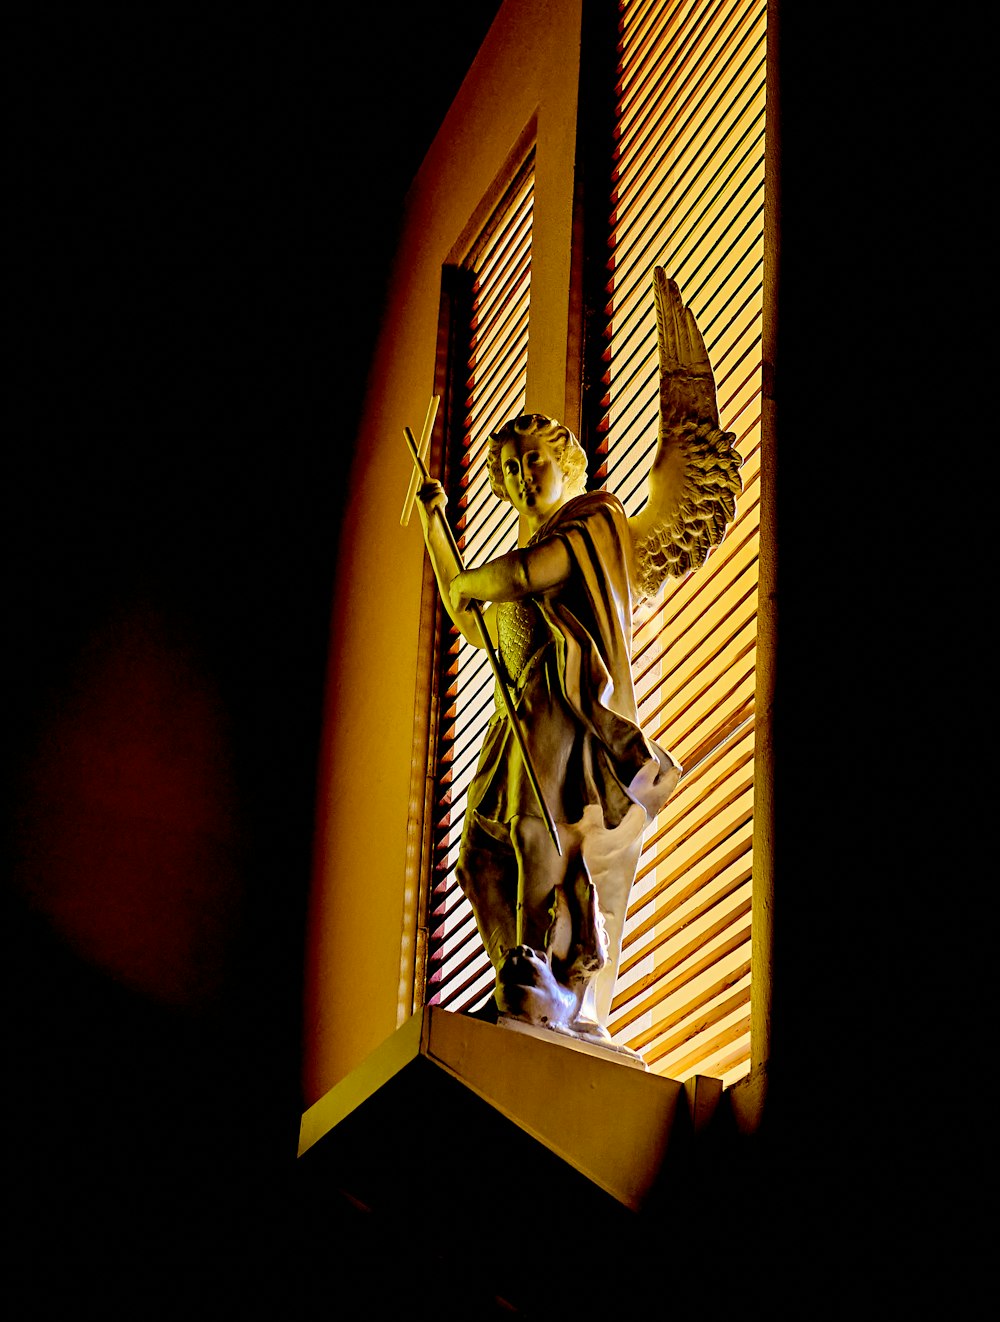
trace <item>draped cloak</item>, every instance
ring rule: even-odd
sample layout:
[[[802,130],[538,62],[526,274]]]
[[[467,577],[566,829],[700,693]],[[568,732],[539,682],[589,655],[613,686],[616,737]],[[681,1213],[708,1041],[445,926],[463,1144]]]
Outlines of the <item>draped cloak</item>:
[[[500,648],[525,738],[549,809],[557,822],[586,823],[592,831],[614,833],[628,816],[630,838],[658,812],[675,786],[680,770],[670,755],[644,736],[639,726],[631,671],[632,597],[627,554],[631,536],[621,502],[608,492],[593,492],[570,499],[529,539],[528,548],[554,536],[563,540],[573,565],[568,580],[549,593],[498,605],[498,622],[511,607],[538,613],[521,625],[532,636],[527,655],[513,664],[500,627]],[[508,823],[518,815],[541,816],[505,711],[498,698],[468,797],[469,816],[500,840],[508,835]]]

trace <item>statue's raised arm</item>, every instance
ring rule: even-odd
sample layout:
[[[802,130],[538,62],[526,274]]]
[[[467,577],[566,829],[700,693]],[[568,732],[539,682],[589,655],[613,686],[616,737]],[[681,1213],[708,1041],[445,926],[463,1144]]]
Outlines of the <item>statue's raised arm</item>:
[[[704,341],[690,308],[684,305],[677,284],[659,267],[652,273],[659,349],[659,431],[657,449],[649,476],[647,504],[628,522],[633,543],[635,589],[641,596],[653,596],[668,577],[680,577],[703,564],[711,548],[719,544],[735,514],[735,500],[742,487],[734,434],[720,430],[715,383]]]

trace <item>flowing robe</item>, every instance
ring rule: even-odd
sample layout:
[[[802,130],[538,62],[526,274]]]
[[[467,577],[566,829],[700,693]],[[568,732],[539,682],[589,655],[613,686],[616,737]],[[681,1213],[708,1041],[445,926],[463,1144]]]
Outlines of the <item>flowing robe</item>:
[[[628,555],[630,534],[621,501],[607,492],[576,496],[563,506],[529,539],[528,548],[552,537],[561,538],[571,557],[569,579],[548,593],[497,605],[499,648],[527,745],[548,807],[557,823],[571,824],[582,840],[582,857],[596,888],[610,952],[597,1001],[606,1018],[618,962],[627,898],[635,873],[644,827],[666,802],[681,773],[672,756],[645,737],[639,726],[631,672],[632,600]],[[510,822],[518,816],[541,816],[499,695],[470,791],[457,875],[476,912],[484,942],[494,965],[511,942],[509,923],[496,918],[500,910],[515,911],[517,871],[510,844]]]
[[[599,809],[604,828],[618,827],[634,803],[654,817],[676,783],[676,765],[670,755],[646,738],[639,727],[631,672],[632,596],[626,551],[630,536],[623,507],[614,495],[599,492],[580,495],[561,507],[529,540],[528,548],[552,537],[560,537],[569,552],[572,568],[569,580],[548,594],[498,606],[500,654],[508,674],[522,727],[549,808],[557,822],[578,823],[586,808]],[[504,707],[498,699],[468,798],[469,807],[483,820],[502,825],[518,815],[540,816]],[[504,614],[515,617],[514,630],[504,631]],[[504,632],[520,635],[511,644]]]

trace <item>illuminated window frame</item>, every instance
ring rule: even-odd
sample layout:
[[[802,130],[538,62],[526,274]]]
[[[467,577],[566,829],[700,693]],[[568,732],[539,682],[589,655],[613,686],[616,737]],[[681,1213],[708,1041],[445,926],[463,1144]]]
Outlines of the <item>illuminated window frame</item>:
[[[626,371],[642,382],[643,400],[624,425],[615,395],[615,345],[604,339],[598,357],[610,359],[609,375],[588,372],[603,310],[586,294],[574,294],[581,348],[579,381],[567,383],[567,398],[580,400],[579,433],[593,456],[591,486],[607,484],[629,504],[638,497],[622,477],[621,442],[636,442],[626,466],[644,474],[655,437],[655,335],[649,277],[653,264],[665,265],[693,306],[716,370],[723,426],[737,432],[744,460],[744,493],[727,540],[698,575],[668,587],[656,612],[670,638],[658,665],[678,674],[668,655],[694,640],[684,627],[684,615],[717,614],[739,622],[739,709],[715,725],[704,713],[688,728],[682,707],[655,721],[660,699],[648,684],[650,635],[661,631],[653,619],[636,621],[637,688],[646,728],[685,762],[686,778],[660,821],[650,830],[633,897],[612,1026],[620,1040],[641,1047],[653,1069],[676,1078],[712,1072],[731,1085],[750,1068],[749,995],[753,741],[752,715],[755,584],[750,583],[755,556],[759,420],[746,412],[760,396],[761,358],[758,328],[746,348],[747,306],[722,295],[733,316],[720,322],[714,301],[740,255],[727,224],[699,225],[698,205],[689,197],[681,212],[689,228],[676,223],[677,204],[657,205],[673,242],[648,245],[632,270],[622,259],[622,233],[635,227],[625,164],[632,126],[629,96],[639,78],[639,104],[667,109],[666,128],[645,138],[683,159],[683,138],[713,133],[698,120],[698,111],[712,105],[710,87],[729,105],[739,104],[741,70],[752,70],[757,100],[763,97],[766,3],[756,0],[720,5],[698,0],[664,5],[647,0],[626,0],[619,6],[619,127],[611,228],[618,230],[606,292],[611,327],[645,343]],[[488,999],[492,984],[490,967],[474,938],[463,952],[462,998],[440,998],[432,981],[426,999],[453,1009],[471,1009]],[[757,140],[748,188],[756,199],[746,220],[759,265],[763,239],[763,113],[737,125],[736,146]],[[423,894],[419,928],[425,941],[446,891],[435,874]],[[636,75],[624,66],[635,52],[665,61],[665,82],[657,88],[658,73]],[[588,256],[574,259],[576,284],[603,238],[591,223],[582,237]],[[721,199],[735,178],[701,162],[695,173],[717,184],[715,196]],[[699,983],[686,1002],[681,988],[687,969],[704,961]],[[725,129],[723,159],[745,165],[745,151],[734,154]],[[445,683],[436,696],[446,722],[452,695]],[[640,172],[637,194],[656,197],[656,185]],[[751,296],[759,329],[762,293],[759,279]],[[414,1008],[424,1000],[423,974],[418,970]],[[668,962],[690,945],[686,960]],[[593,198],[596,176],[592,170],[587,185]],[[725,946],[721,964],[710,958]],[[456,902],[457,886],[443,904]]]

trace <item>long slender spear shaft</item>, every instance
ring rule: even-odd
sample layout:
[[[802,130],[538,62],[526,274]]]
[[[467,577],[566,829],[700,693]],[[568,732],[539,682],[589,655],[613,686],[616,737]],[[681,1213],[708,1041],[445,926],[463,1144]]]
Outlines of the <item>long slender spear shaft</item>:
[[[547,829],[558,854],[562,856],[562,849],[555,824],[544,798],[516,710],[478,602],[471,602],[469,609],[475,618],[503,700],[514,737],[521,755],[528,778]],[[430,476],[410,428],[405,426],[404,435],[415,465],[424,483],[430,481]],[[442,511],[437,509],[442,526],[459,567],[465,568],[453,533]],[[518,928],[521,924],[522,896],[518,894]],[[518,938],[519,944],[521,939],[519,931]]]

